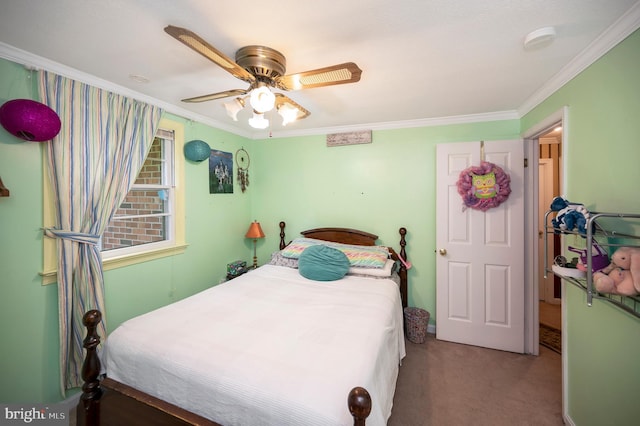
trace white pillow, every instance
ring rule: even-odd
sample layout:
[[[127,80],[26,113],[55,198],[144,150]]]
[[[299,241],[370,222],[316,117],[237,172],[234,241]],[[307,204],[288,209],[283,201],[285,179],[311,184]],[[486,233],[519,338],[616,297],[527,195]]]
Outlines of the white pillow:
[[[351,267],[349,268],[348,275],[368,276],[377,277],[390,277],[392,273],[395,262],[393,259],[387,259],[387,260],[383,268]]]

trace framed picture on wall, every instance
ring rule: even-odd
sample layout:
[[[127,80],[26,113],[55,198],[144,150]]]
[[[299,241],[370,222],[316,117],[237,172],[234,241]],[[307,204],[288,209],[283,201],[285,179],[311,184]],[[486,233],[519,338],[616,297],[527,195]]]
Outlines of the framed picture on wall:
[[[220,193],[233,193],[233,158],[232,153],[212,149],[209,159],[209,191],[211,194]]]

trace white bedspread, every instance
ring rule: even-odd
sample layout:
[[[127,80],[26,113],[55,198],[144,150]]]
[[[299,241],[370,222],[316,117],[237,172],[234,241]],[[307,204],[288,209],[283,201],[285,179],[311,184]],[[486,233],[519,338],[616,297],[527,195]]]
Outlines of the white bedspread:
[[[347,406],[347,395],[354,386],[364,386],[372,396],[373,406],[367,425],[385,425],[390,415],[400,361],[405,355],[402,308],[397,284],[390,280],[348,276],[336,282],[319,282],[306,279],[295,269],[270,265],[265,265],[240,277],[173,304],[125,322],[110,335],[105,346],[104,363],[109,377],[225,425],[259,426],[308,425],[328,426],[354,424]]]

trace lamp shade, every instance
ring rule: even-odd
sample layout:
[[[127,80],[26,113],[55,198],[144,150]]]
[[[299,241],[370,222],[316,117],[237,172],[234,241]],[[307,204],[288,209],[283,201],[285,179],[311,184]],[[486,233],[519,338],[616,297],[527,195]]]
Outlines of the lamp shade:
[[[189,160],[193,161],[200,162],[210,157],[211,153],[211,149],[209,145],[205,142],[201,140],[193,140],[184,145],[184,151],[185,157]]]
[[[275,96],[271,90],[265,85],[260,85],[260,86],[252,90],[250,96],[250,103],[252,107],[255,111],[259,113],[263,113],[269,111],[274,108],[275,102]]]
[[[256,221],[253,221],[244,237],[249,238],[255,239],[259,238],[263,238],[266,236],[261,228],[260,223]]]
[[[40,142],[50,140],[58,134],[61,128],[61,122],[57,113],[46,105],[29,99],[15,99],[5,102],[0,109],[0,124],[11,134],[23,140]]]
[[[277,111],[278,113],[283,119],[282,125],[285,126],[290,123],[296,121],[298,117],[298,109],[291,105],[287,103],[280,105]]]
[[[264,129],[268,127],[269,125],[269,120],[264,117],[264,114],[261,114],[254,112],[253,117],[249,119],[249,124],[254,128],[260,129]]]
[[[240,98],[236,98],[229,102],[223,104],[228,115],[230,117],[235,121],[238,121],[237,117],[239,112],[244,108],[244,101]]]

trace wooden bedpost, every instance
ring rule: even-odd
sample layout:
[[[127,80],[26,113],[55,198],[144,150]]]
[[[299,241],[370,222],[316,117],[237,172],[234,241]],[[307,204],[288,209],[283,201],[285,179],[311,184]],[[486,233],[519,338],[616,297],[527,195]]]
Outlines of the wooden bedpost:
[[[354,426],[364,426],[365,422],[371,411],[372,405],[371,398],[367,390],[361,387],[355,387],[350,392],[348,398],[348,404],[349,410],[354,419]]]
[[[285,233],[284,231],[285,227],[285,223],[286,222],[282,221],[279,223],[280,231],[280,242],[279,246],[280,250],[284,249],[286,247],[285,238]]]
[[[407,258],[405,247],[406,247],[406,242],[405,237],[407,232],[406,228],[402,227],[399,229],[399,233],[401,237],[400,242],[400,248],[401,246],[400,254],[406,262]]]
[[[83,323],[87,330],[87,335],[83,342],[83,345],[87,352],[82,368],[82,378],[84,382],[82,389],[82,395],[78,404],[77,415],[77,425],[82,426],[96,426],[100,424],[100,399],[102,395],[102,390],[100,386],[99,376],[101,367],[100,361],[96,351],[97,346],[100,344],[100,338],[96,331],[97,326],[100,322],[102,318],[100,311],[96,310],[90,310],[83,315]]]
[[[401,280],[401,286],[402,304],[403,308],[408,307],[408,298],[407,291],[408,293],[407,282],[407,270],[406,266],[402,263],[399,273]],[[405,236],[407,232],[406,228],[402,227],[398,230],[401,237],[400,242],[400,255],[405,262],[407,261],[407,256],[405,248],[406,244]]]

